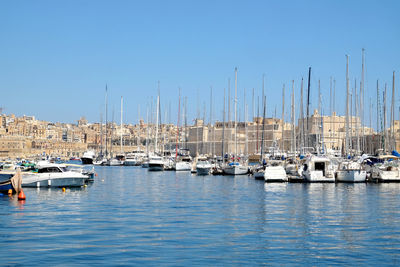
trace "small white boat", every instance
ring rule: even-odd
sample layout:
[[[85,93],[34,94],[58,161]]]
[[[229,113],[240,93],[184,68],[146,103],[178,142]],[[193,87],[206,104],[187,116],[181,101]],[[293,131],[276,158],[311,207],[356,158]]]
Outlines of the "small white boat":
[[[191,171],[192,163],[191,164],[191,159],[188,155],[187,157],[183,157],[179,158],[177,162],[174,165],[174,169],[177,171]]]
[[[223,166],[223,170],[224,174],[233,175],[244,175],[248,173],[248,167],[243,165],[238,162],[232,162],[230,163],[224,167]]]
[[[199,158],[196,165],[196,171],[197,175],[209,175],[212,168],[212,166],[211,164],[206,158],[202,159]]]
[[[352,183],[357,182],[364,182],[366,181],[367,173],[366,171],[361,164],[361,163],[353,161],[347,161],[347,160],[340,163],[337,171],[336,172],[336,181],[339,182],[348,182]]]
[[[382,155],[376,158],[379,162],[371,165],[369,168],[369,170],[371,174],[371,179],[380,182],[400,182],[400,167],[399,158],[394,156],[388,155]]]
[[[76,171],[72,171],[67,169],[66,165],[60,164],[45,163],[37,165],[38,172],[36,173],[30,172],[22,173],[22,186],[25,187],[79,187],[84,185],[89,178],[88,176]]]
[[[84,165],[88,165],[93,164],[93,162],[95,158],[95,152],[93,151],[86,151],[81,158],[82,164]]]
[[[164,169],[164,162],[162,158],[163,157],[157,156],[151,156],[149,157],[148,166],[148,170],[151,171],[163,171]]]
[[[257,170],[254,174],[255,179],[262,180],[266,182],[287,182],[288,180],[286,172],[283,166],[282,167],[283,162],[279,161],[270,161],[267,165],[261,168],[257,169]]]
[[[303,167],[303,171],[302,174],[304,178],[307,182],[335,182],[334,171],[334,167],[331,163],[331,161],[328,157],[320,156],[313,155],[308,158],[307,159]]]

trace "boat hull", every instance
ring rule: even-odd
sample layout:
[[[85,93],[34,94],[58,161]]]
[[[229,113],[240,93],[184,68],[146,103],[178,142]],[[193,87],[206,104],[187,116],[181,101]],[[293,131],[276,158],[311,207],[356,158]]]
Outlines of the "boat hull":
[[[231,165],[233,166],[228,166],[223,169],[224,174],[231,175],[244,175],[248,173],[248,168],[246,166],[238,165]]]
[[[308,171],[303,171],[303,175],[306,182],[335,182],[335,179],[333,175],[325,176],[324,176],[322,171],[318,170],[310,171],[306,170]]]
[[[191,171],[191,163],[189,162],[177,162],[175,165],[175,170],[178,171]]]
[[[287,175],[285,169],[281,166],[268,166],[270,167],[266,167],[264,171],[264,178],[266,182],[287,182],[288,180]]]
[[[163,171],[164,169],[164,165],[162,164],[155,164],[149,163],[148,166],[148,171]]]
[[[366,181],[367,173],[365,170],[338,170],[336,174],[336,181],[339,182],[346,182],[351,183],[360,182],[364,182]]]
[[[196,171],[197,175],[209,175],[211,170],[211,166],[209,167],[202,167],[198,166],[197,168],[196,166]]]

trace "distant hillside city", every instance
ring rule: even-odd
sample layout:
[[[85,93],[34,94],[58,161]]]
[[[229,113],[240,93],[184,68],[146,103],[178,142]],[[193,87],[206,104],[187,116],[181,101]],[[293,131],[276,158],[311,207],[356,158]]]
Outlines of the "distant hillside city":
[[[173,124],[164,124],[158,125],[145,123],[142,119],[137,125],[127,124],[119,125],[115,123],[89,123],[83,116],[76,124],[66,123],[56,123],[38,120],[33,116],[26,116],[18,117],[4,114],[0,115],[0,158],[32,158],[44,155],[63,158],[80,157],[86,150],[92,150],[99,154],[107,153],[111,156],[116,154],[136,151],[149,152],[165,152],[175,150],[176,148],[188,150],[192,156],[200,154],[214,156],[219,156],[223,153],[228,154],[245,155],[260,154],[262,143],[264,151],[278,148],[282,151],[299,151],[299,147],[322,148],[331,151],[339,152],[343,150],[346,133],[346,121],[344,116],[337,116],[335,112],[329,116],[321,116],[316,109],[311,116],[297,121],[297,126],[292,123],[284,122],[279,118],[268,118],[256,117],[250,122],[216,122],[212,125],[206,124],[200,119],[195,120],[193,125],[183,126],[178,127]],[[392,126],[379,133],[368,127],[362,127],[359,117],[351,116],[350,121],[350,149],[356,153],[365,153],[374,154],[378,150],[400,150],[400,122],[395,120]]]

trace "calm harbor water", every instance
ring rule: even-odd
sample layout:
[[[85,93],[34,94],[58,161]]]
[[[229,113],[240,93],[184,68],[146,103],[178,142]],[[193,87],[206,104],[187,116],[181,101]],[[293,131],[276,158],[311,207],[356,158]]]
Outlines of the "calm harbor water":
[[[0,197],[0,247],[1,265],[119,265],[172,265],[176,266],[203,265],[327,265],[400,265],[400,184],[265,184],[250,177],[212,176],[199,177],[188,173],[162,172],[150,172],[139,167],[96,167],[98,176],[93,184],[81,189],[67,189],[66,193],[59,189],[24,189],[27,198],[24,204],[8,197]]]

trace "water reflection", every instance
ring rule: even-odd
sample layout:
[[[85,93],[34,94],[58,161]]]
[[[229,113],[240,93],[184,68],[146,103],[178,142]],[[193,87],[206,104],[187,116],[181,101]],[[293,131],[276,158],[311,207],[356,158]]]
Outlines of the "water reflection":
[[[86,188],[68,190],[64,192],[60,189],[25,189],[27,199],[24,204],[4,196],[0,201],[1,246],[0,255],[4,260],[11,252],[14,259],[4,263],[36,264],[44,261],[56,264],[59,258],[68,258],[70,264],[100,264],[106,261],[111,265],[123,264],[136,265],[160,264],[183,265],[195,264],[202,265],[256,265],[276,263],[280,265],[328,265],[352,263],[357,264],[395,264],[399,258],[400,232],[400,184],[317,184],[264,183],[247,176],[238,177],[228,176],[205,176],[199,177],[188,172],[152,172],[136,167],[96,167],[98,177],[94,183]]]

